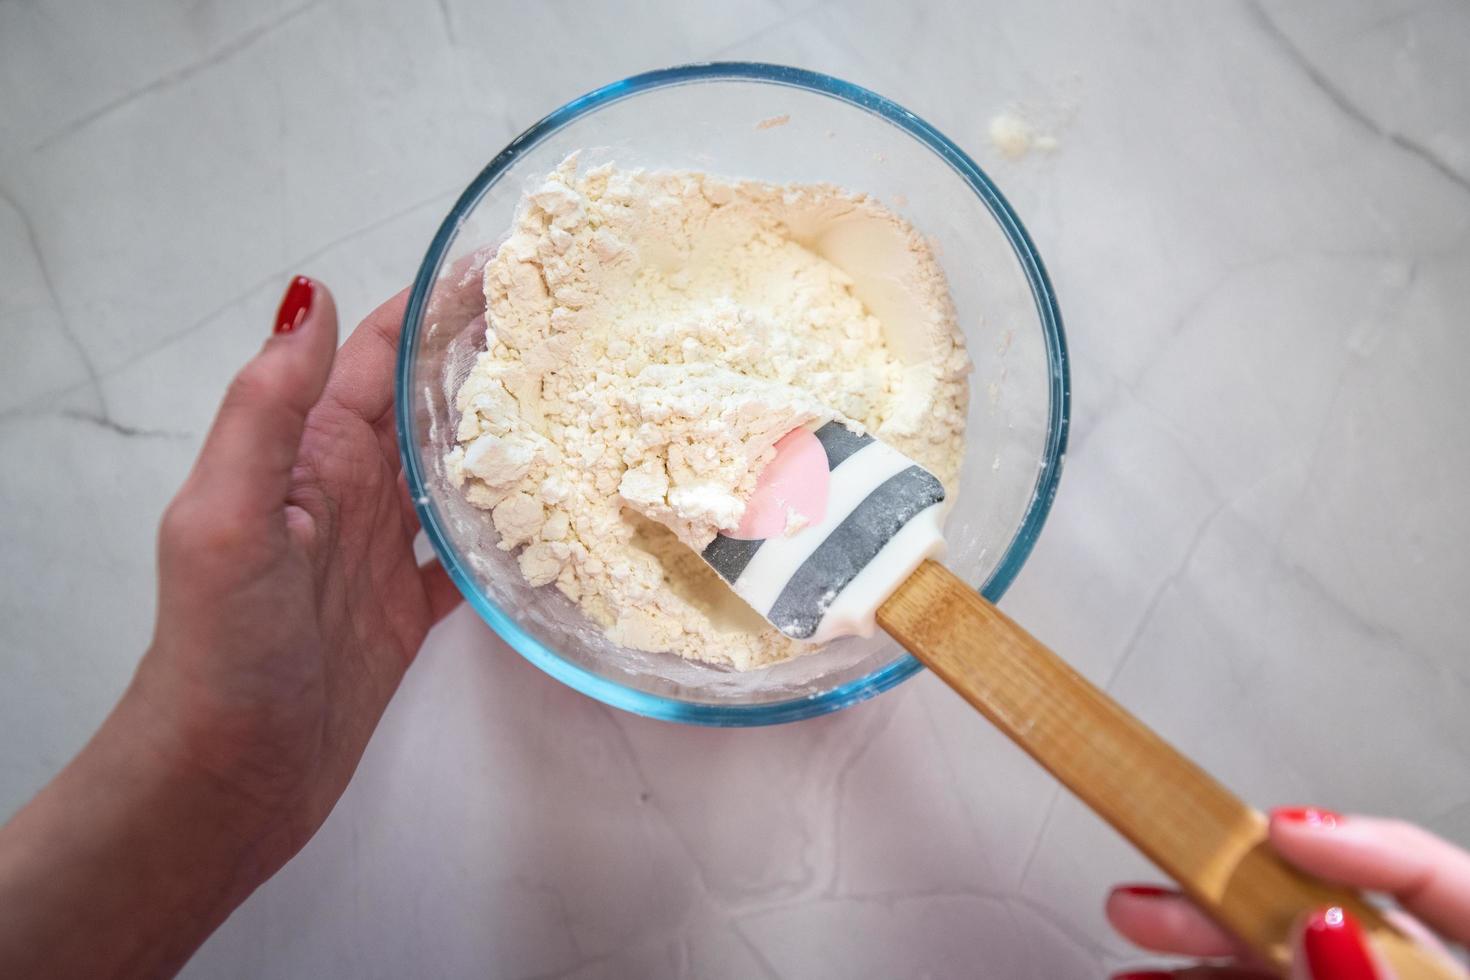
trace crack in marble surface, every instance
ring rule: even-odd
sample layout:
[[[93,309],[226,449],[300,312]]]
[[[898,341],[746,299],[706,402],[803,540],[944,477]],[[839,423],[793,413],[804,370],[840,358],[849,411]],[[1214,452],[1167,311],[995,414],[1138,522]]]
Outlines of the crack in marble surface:
[[[898,698],[866,707],[867,714],[858,738],[843,744],[847,751],[823,781],[832,787],[830,792],[819,794],[831,804],[831,832],[816,838],[816,843],[829,842],[813,859],[807,858],[814,839],[802,829],[803,843],[801,855],[803,878],[778,893],[729,899],[710,890],[710,898],[732,921],[805,905],[813,901],[842,900],[850,896],[839,890],[838,881],[842,860],[841,833],[841,809],[848,776],[882,734],[890,728],[896,713]]]
[[[194,438],[193,433],[187,431],[149,428],[133,426],[121,423],[109,417],[72,409],[64,409],[52,414],[60,417],[88,423],[111,433],[127,438],[185,440]]]
[[[1024,889],[1042,846],[1055,812],[1062,798],[1063,790],[1059,783],[1051,787],[1049,800],[1043,812],[1038,829],[1022,867],[1016,888],[1017,895]]]
[[[1294,250],[1284,252],[1278,251],[1230,263],[1204,287],[1194,292],[1192,297],[1170,321],[1170,325],[1152,345],[1150,354],[1130,375],[1114,374],[1108,375],[1119,389],[1133,396],[1136,402],[1174,430],[1169,417],[1156,413],[1137,393],[1160,363],[1167,357],[1174,345],[1191,327],[1198,316],[1229,287],[1234,286],[1242,275],[1271,267],[1287,259],[1305,260],[1317,257],[1336,259],[1374,259],[1390,261],[1406,258],[1404,250],[1382,249],[1341,249],[1323,248],[1312,251]],[[1454,256],[1470,236],[1470,226],[1453,243],[1438,249],[1418,249],[1408,255],[1409,273],[1399,289],[1405,293],[1417,283],[1423,260]],[[1116,395],[1085,419],[1074,419],[1069,444],[1069,455],[1078,452],[1088,441],[1100,422],[1116,404]]]
[[[631,944],[597,956],[581,959],[564,968],[519,975],[516,980],[562,980],[589,968],[609,963],[635,945]]]
[[[1398,652],[1409,655],[1425,667],[1429,673],[1470,689],[1470,672],[1458,666],[1453,659],[1439,661],[1419,645],[1411,642],[1399,631],[1382,624],[1365,614],[1360,607],[1344,599],[1326,585],[1317,575],[1298,563],[1279,561],[1278,565],[1296,585],[1330,610],[1334,618],[1368,640],[1390,646]]]
[[[871,713],[880,715],[861,737],[847,758],[838,768],[832,783],[832,850],[830,864],[830,875],[826,884],[817,894],[822,898],[841,898],[837,891],[841,874],[842,854],[843,800],[850,775],[875,742],[890,726],[896,714],[898,698],[892,696],[882,705],[875,705]],[[880,714],[880,707],[886,707],[887,711]]]
[[[0,186],[0,200],[9,205],[19,219],[25,232],[29,246],[34,255],[43,284],[57,317],[61,334],[75,353],[88,379],[80,385],[74,386],[69,390],[77,390],[82,387],[92,387],[100,416],[103,420],[109,420],[109,408],[96,364],[71,323],[63,306],[45,253],[41,246],[34,224],[29,214],[9,191]],[[0,417],[8,416],[12,412],[0,413]]]
[[[266,23],[244,32],[205,57],[166,74],[138,88],[123,94],[68,123],[58,130],[44,137],[31,147],[30,152],[36,153],[76,135],[116,112],[150,95],[166,89],[219,64],[248,49],[256,43],[320,4],[323,0],[309,0],[284,12]]]
[[[515,883],[528,890],[540,893],[549,897],[557,910],[557,914],[574,952],[580,958],[586,959],[587,955],[573,925],[571,912],[561,889],[551,882],[543,879],[533,879],[525,875],[515,875],[512,879]]]
[[[1035,900],[1005,890],[968,887],[941,886],[927,889],[910,889],[892,892],[822,898],[817,901],[858,906],[874,906],[889,910],[894,910],[910,903],[953,900],[978,902],[998,908],[1019,931],[1023,928],[1018,918],[1018,911],[1031,915],[1052,929],[1084,956],[1099,961],[1112,955],[1112,951],[1067,920],[1063,914]],[[730,925],[747,943],[747,948],[759,956],[759,950],[745,933],[742,920],[735,920]],[[761,956],[762,965],[775,980],[780,980],[780,973]]]
[[[1387,316],[1371,316],[1362,329],[1356,330],[1347,337],[1345,347],[1360,360],[1366,362],[1377,348],[1389,327]],[[1423,261],[1420,257],[1410,255],[1404,268],[1404,281],[1397,287],[1395,301],[1401,303],[1410,296],[1419,280]],[[1339,389],[1334,392],[1334,397],[1340,390],[1340,386],[1347,373],[1346,366],[1338,380]]]
[[[1349,338],[1348,346],[1351,354],[1338,371],[1326,403],[1323,421],[1315,435],[1304,468],[1301,488],[1287,507],[1269,548],[1268,562],[1290,577],[1294,583],[1330,609],[1338,619],[1349,624],[1354,631],[1370,641],[1390,645],[1412,656],[1435,673],[1446,673],[1463,685],[1470,685],[1470,673],[1456,669],[1451,662],[1441,663],[1407,639],[1402,633],[1371,618],[1358,607],[1337,595],[1317,576],[1300,563],[1287,558],[1282,554],[1287,532],[1294,526],[1294,518],[1302,512],[1316,485],[1314,478],[1334,428],[1342,419],[1337,407],[1350,374],[1366,359],[1366,355],[1354,348],[1353,339]],[[1418,278],[1419,260],[1413,260],[1398,292],[1401,297],[1411,290]]]
[[[1230,263],[1205,287],[1195,292],[1194,296],[1178,315],[1171,319],[1169,326],[1153,347],[1151,355],[1141,363],[1130,379],[1121,379],[1121,383],[1130,391],[1136,391],[1171,350],[1175,342],[1186,333],[1200,314],[1229,287],[1233,286],[1241,275],[1276,265],[1286,258],[1299,256],[1297,252],[1274,252],[1267,254]]]
[[[982,821],[972,805],[967,794],[959,792],[954,788],[964,785],[949,752],[943,748],[939,728],[932,712],[921,701],[918,707],[924,719],[933,747],[933,754],[937,755],[948,779],[947,784],[967,818],[966,827],[980,854],[985,854],[987,841],[981,831]],[[984,718],[976,713],[976,723],[989,724]]]
[[[678,831],[676,821],[672,820],[658,801],[658,796],[647,789],[652,786],[633,743],[621,725],[613,709],[599,702],[592,705],[593,710],[602,716],[606,725],[611,728],[615,741],[642,790],[640,800],[656,815],[664,830],[677,845],[687,863],[694,872],[694,880],[706,902],[716,907],[720,904],[706,879],[704,869],[694,857],[694,852]],[[568,967],[523,976],[520,980],[559,980],[600,964],[611,963],[630,950],[653,943],[671,944],[679,941],[688,930],[693,909],[689,909],[681,920],[668,927],[635,934],[614,948],[592,956],[584,956]],[[574,950],[581,952],[582,947],[576,936],[571,918],[568,913],[565,919]]]
[[[651,941],[646,937],[638,936],[607,952],[591,956],[583,956],[573,963],[562,968],[521,975],[516,980],[563,980],[594,967],[608,967],[630,951],[646,946],[659,944],[660,940],[656,937]],[[663,948],[674,953],[676,971],[675,976],[681,978],[688,976],[690,956],[687,937],[681,932],[661,944]]]
[[[1334,618],[1346,622],[1354,631],[1369,639],[1399,646],[1408,651],[1409,647],[1401,633],[1364,616],[1359,610],[1330,591],[1319,578],[1304,567],[1293,562],[1277,560],[1277,564],[1295,583],[1331,609]]]
[[[1017,915],[1015,907],[1011,902],[1008,901],[1003,904],[1003,909],[1006,916],[1009,920],[1017,936],[1024,934],[1024,926],[1019,916]]]
[[[1428,10],[1438,7],[1455,5],[1459,0],[1440,0],[1440,2],[1426,2],[1405,9],[1388,12],[1364,24],[1356,32],[1361,35],[1381,30],[1386,27],[1394,26],[1407,20],[1414,18]]]
[[[829,5],[832,0],[817,0],[769,24],[760,28],[745,36],[722,45],[708,54],[708,60],[716,60],[743,46],[760,41],[779,31],[790,27],[820,9]]]
[[[694,850],[678,829],[677,824],[664,809],[658,796],[650,791],[653,784],[648,777],[635,747],[620,723],[617,715],[612,708],[599,702],[596,708],[615,735],[616,740],[639,784],[648,795],[645,805],[655,813],[669,835],[678,845],[685,859],[695,873],[695,881],[705,899],[717,904],[716,893],[709,882],[703,865],[696,859]]]
[[[728,923],[729,929],[755,961],[767,980],[784,980],[783,976],[760,948],[745,932],[738,920],[733,920]]]
[[[1082,930],[1055,909],[1027,896],[1015,895],[1006,900],[1008,906],[1014,905],[1034,915],[1056,930],[1079,949],[1094,957],[1102,958],[1112,954],[1112,950]]]
[[[1315,64],[1278,23],[1258,0],[1245,0],[1246,8],[1264,32],[1319,91],[1346,117],[1374,136],[1389,143],[1426,164],[1463,191],[1470,192],[1470,178],[1462,174],[1427,146],[1400,132],[1387,128],[1378,122],[1343,89]]]
[[[1133,656],[1147,628],[1152,622],[1164,597],[1187,573],[1197,552],[1209,531],[1230,506],[1231,501],[1221,501],[1200,522],[1179,560],[1172,569],[1156,586],[1125,643],[1118,659],[1101,688],[1106,691],[1112,692],[1117,681]]]
[[[330,251],[419,211],[453,193],[455,188],[438,191],[332,239],[295,258],[282,269],[258,280],[240,293],[178,332],[166,336],[157,343],[134,355],[104,373],[106,377],[170,346],[207,325],[220,315],[242,302],[260,289],[275,282],[285,282],[297,269],[314,261]]]
[[[1116,386],[1107,400],[1094,411],[1072,419],[1068,451],[1069,455],[1076,455],[1088,444],[1101,423],[1116,406],[1123,394],[1131,397],[1136,404],[1155,417],[1182,442],[1187,442],[1175,432],[1170,419],[1153,408],[1137,393],[1158,365],[1168,356],[1176,342],[1187,332],[1201,312],[1242,274],[1272,265],[1286,256],[1282,252],[1239,261],[1228,265],[1204,287],[1195,291],[1179,312],[1169,320],[1169,325],[1151,346],[1148,356],[1129,374],[1108,372],[1108,378]]]
[[[451,47],[457,46],[457,38],[451,6],[451,0],[435,0],[436,7],[447,42]]]
[[[300,268],[341,246],[380,229],[443,199],[456,191],[457,187],[440,191],[337,237],[292,260],[288,265],[256,280],[244,289],[185,327],[166,335],[104,370],[98,371],[88,381],[61,386],[39,393],[20,406],[0,413],[0,419],[12,414],[23,414],[35,407],[65,396],[90,385],[95,385],[101,398],[101,382],[113,378],[142,361],[184,340],[196,332],[209,326],[219,317],[248,300],[262,289],[277,283],[284,283]],[[344,324],[344,329],[351,330],[354,324]]]
[[[1302,486],[1284,511],[1284,516],[1271,544],[1270,557],[1273,562],[1278,560],[1288,531],[1293,525],[1293,518],[1299,514],[1311,495],[1314,477],[1335,424],[1339,423],[1340,417],[1336,410],[1348,377],[1354,366],[1353,359],[1346,359],[1337,373],[1330,393],[1325,401],[1326,408],[1323,419],[1315,435],[1303,469]]]
[[[825,897],[821,901],[846,902],[863,905],[875,905],[891,908],[906,902],[934,899],[967,898],[1002,905],[1014,897],[1009,891],[998,889],[987,889],[976,886],[964,886],[947,885],[925,888],[859,893],[845,893],[841,895]]]

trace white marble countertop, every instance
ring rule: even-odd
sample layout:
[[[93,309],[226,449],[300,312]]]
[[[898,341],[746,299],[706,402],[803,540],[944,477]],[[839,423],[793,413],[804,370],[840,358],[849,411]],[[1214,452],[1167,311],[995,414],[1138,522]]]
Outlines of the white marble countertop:
[[[1470,416],[1463,378],[1470,355],[1470,7],[1450,1],[1026,4],[662,3],[631,19],[612,4],[359,0],[235,2],[0,0],[0,494],[0,815],[10,813],[77,749],[119,692],[150,633],[154,522],[191,459],[227,377],[261,342],[287,275],[306,272],[331,284],[348,322],[407,282],[451,198],[509,137],[572,95],[639,70],[698,59],[774,60],[824,70],[879,90],[928,118],[978,157],[1025,219],[1056,280],[1074,358],[1074,441],[1052,520],[1004,607],[1254,804],[1311,803],[1401,815],[1470,843],[1470,507]],[[929,675],[837,716],[756,732],[686,729],[613,712],[551,682],[463,610],[432,635],[336,812],[303,854],[238,912],[187,968],[192,977],[1092,977],[1141,959],[1107,931],[1100,908],[1108,882],[1149,875],[1145,863]],[[1055,151],[1005,161],[986,136],[990,118],[1017,106],[1058,139]]]

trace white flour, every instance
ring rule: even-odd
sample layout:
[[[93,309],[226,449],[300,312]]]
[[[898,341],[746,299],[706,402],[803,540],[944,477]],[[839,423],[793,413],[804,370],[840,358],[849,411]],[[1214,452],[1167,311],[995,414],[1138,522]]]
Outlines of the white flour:
[[[556,584],[619,644],[745,669],[775,662],[812,648],[783,637],[740,602],[696,554],[721,529],[733,529],[776,440],[799,424],[839,418],[860,424],[934,471],[953,494],[962,454],[969,363],[941,271],[924,239],[875,200],[828,185],[780,186],[686,172],[657,173],[598,167],[579,174],[575,154],[524,198],[511,234],[486,269],[487,347],[458,393],[458,445],[447,458],[449,475],[471,503],[490,511],[504,550],[520,549],[519,566],[531,585]]]

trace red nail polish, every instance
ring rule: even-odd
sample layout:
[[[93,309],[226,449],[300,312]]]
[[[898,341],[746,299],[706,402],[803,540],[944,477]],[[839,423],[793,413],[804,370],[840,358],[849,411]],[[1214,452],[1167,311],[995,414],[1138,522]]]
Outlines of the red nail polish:
[[[1312,914],[1305,923],[1302,939],[1303,950],[1311,977],[1326,980],[1376,980],[1377,974],[1364,942],[1363,935],[1355,920],[1341,907],[1331,907]]]
[[[1115,887],[1115,892],[1137,897],[1153,898],[1174,896],[1179,893],[1174,890],[1160,886],[1144,884],[1131,884]]]
[[[1337,827],[1344,819],[1343,815],[1331,810],[1309,806],[1298,806],[1294,807],[1279,807],[1272,810],[1271,815],[1272,819],[1298,824],[1329,829]]]
[[[274,329],[275,334],[289,333],[299,327],[309,313],[314,296],[314,282],[305,276],[296,276],[289,284],[280,304],[276,317]]]
[[[1162,971],[1131,971],[1112,975],[1111,980],[1173,980],[1174,974]]]

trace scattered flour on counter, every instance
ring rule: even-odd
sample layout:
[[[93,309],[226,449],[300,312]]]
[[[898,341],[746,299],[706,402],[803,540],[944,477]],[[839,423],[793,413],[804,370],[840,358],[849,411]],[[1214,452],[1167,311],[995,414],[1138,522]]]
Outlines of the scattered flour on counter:
[[[793,428],[837,419],[870,430],[936,473],[953,494],[962,458],[969,363],[942,271],[923,237],[875,201],[830,185],[777,185],[685,172],[625,171],[606,164],[580,173],[575,153],[524,197],[511,234],[485,269],[487,345],[457,393],[457,444],[446,460],[449,476],[470,503],[489,511],[504,550],[518,550],[519,569],[531,585],[556,585],[620,645],[745,669],[777,662],[812,648],[783,636],[742,603],[696,554],[721,530],[734,528],[777,439]]]
[[[1053,135],[1038,133],[1030,121],[1021,115],[1011,112],[1003,112],[991,118],[988,129],[991,142],[1005,159],[1017,160],[1025,156],[1033,149],[1044,152],[1052,152],[1058,148],[1058,141]]]

